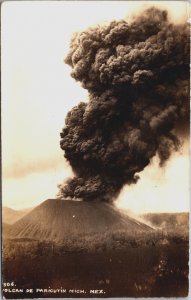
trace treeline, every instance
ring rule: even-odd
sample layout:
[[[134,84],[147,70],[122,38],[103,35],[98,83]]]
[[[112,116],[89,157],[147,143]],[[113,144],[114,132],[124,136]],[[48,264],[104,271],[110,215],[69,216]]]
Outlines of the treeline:
[[[162,231],[150,231],[146,233],[131,232],[130,236],[126,231],[120,231],[116,232],[107,232],[103,234],[94,234],[83,236],[67,236],[64,240],[59,242],[49,241],[40,241],[28,239],[7,239],[3,240],[3,259],[15,259],[18,257],[34,257],[47,255],[50,256],[58,255],[62,255],[67,252],[99,252],[124,250],[128,248],[149,247],[153,247],[166,246],[175,244],[188,243],[188,239],[189,239],[187,234],[184,235],[176,233],[166,233]]]

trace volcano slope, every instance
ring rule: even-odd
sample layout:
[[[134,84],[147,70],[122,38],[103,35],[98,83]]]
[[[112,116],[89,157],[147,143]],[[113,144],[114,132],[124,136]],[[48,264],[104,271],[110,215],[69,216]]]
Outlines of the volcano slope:
[[[61,241],[71,236],[78,236],[90,234],[98,234],[108,232],[125,231],[128,233],[137,232],[147,232],[152,230],[152,228],[137,220],[132,218],[127,215],[120,212],[115,206],[102,202],[92,202],[92,203],[81,201],[71,201],[55,199],[48,199],[14,224],[9,231],[9,235],[14,238],[29,238],[39,240]]]

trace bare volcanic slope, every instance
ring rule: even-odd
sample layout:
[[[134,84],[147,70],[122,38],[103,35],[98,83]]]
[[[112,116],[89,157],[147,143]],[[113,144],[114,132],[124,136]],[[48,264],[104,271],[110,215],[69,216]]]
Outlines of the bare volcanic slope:
[[[73,201],[53,199],[50,199],[45,201],[20,220],[14,224],[8,234],[15,238],[27,238],[45,240],[58,240],[60,241],[67,237],[95,233],[101,233],[107,231],[111,231],[126,230],[130,232],[139,232],[152,230],[150,227],[124,214],[123,214],[110,204],[102,202],[92,202],[92,203],[81,201]]]

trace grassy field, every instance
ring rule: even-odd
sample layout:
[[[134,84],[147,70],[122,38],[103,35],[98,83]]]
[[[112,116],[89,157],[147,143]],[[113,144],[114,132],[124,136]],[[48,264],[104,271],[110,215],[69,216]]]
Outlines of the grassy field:
[[[169,234],[165,234],[160,231],[156,232],[136,235],[126,236],[125,232],[121,232],[106,234],[102,236],[98,235],[74,238],[63,241],[59,244],[51,242],[40,242],[28,239],[12,239],[3,241],[3,249],[4,261],[3,265],[4,279],[4,296],[11,299],[16,298],[49,297],[101,297],[180,297],[187,296],[188,290],[188,236]],[[14,284],[14,287],[7,287],[10,283]],[[26,289],[34,289],[29,294]],[[63,291],[55,290],[59,289]]]

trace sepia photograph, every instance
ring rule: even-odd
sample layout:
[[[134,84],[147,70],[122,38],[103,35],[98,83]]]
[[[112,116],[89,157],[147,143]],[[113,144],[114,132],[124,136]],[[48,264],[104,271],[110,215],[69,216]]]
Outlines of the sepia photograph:
[[[190,128],[190,2],[184,1],[62,1],[6,1],[1,4],[1,100],[2,194],[2,299],[73,298],[128,298],[189,297],[189,240]]]

